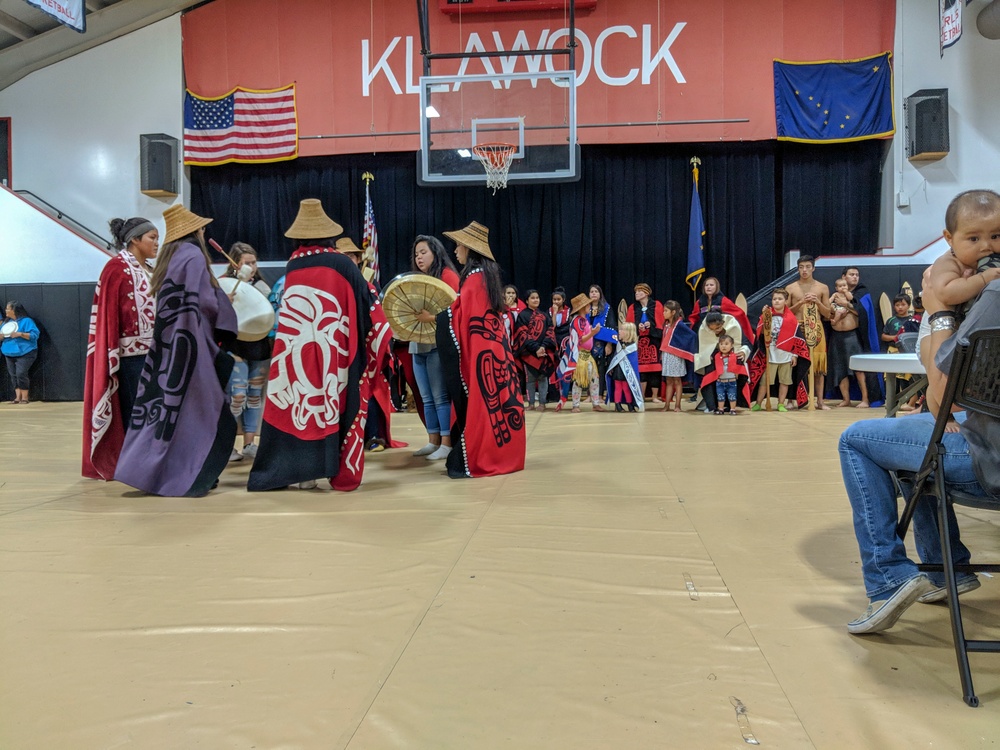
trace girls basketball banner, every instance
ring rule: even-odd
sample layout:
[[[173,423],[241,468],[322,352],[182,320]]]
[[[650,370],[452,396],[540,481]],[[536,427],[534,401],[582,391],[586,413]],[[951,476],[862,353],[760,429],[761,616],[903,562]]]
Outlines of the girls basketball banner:
[[[866,58],[893,48],[896,0],[837,0],[748,3],[744,0],[686,3],[653,3],[648,0],[599,0],[594,8],[576,11],[576,96],[580,143],[623,143],[767,140],[776,138],[773,61],[848,60]],[[424,71],[416,6],[411,0],[373,0],[367,3],[331,3],[327,0],[286,0],[279,5],[267,0],[215,0],[182,15],[184,70],[188,87],[203,96],[220,96],[246,82],[276,88],[291,79],[296,81],[301,156],[419,149],[419,79]],[[465,14],[460,18],[429,5],[430,47],[434,53],[472,53],[540,50],[538,54],[435,60],[430,73],[435,76],[541,72],[564,69],[567,57],[545,54],[545,50],[565,49],[569,38],[567,14],[561,10]]]
[[[29,4],[50,15],[63,24],[81,33],[86,31],[84,0],[24,0]]]

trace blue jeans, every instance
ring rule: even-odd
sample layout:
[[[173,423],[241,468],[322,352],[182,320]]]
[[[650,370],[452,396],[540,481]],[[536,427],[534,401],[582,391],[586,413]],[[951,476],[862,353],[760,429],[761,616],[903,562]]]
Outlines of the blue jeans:
[[[840,438],[839,449],[844,484],[852,507],[855,532],[860,551],[864,583],[868,596],[872,599],[901,585],[919,573],[916,564],[907,558],[904,544],[896,534],[898,515],[896,491],[889,470],[917,471],[920,467],[932,433],[934,421],[930,414],[921,415],[894,419],[883,418],[860,421],[847,428]],[[949,486],[974,495],[985,495],[975,476],[967,441],[960,433],[945,433],[943,441],[947,450],[943,465]],[[924,563],[942,563],[942,553],[934,502],[925,498],[915,508],[913,526],[916,550]],[[956,564],[968,564],[971,554],[961,541],[954,512],[948,509],[953,557]],[[943,573],[933,573],[930,577],[938,585],[944,585]]]
[[[443,437],[450,436],[451,405],[438,351],[436,349],[427,353],[415,353],[412,358],[415,377],[424,407],[425,425],[429,435],[439,434]]]
[[[266,383],[270,365],[269,360],[235,361],[227,389],[230,397],[230,410],[243,434],[259,434],[263,409],[263,393]]]
[[[728,399],[730,409],[735,409],[737,402],[737,380],[719,380],[716,382],[717,402],[717,408],[722,409]]]

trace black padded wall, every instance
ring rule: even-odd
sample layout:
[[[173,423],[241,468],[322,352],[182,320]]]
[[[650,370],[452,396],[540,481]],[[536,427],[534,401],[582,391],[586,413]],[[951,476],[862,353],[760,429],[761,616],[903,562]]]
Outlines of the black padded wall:
[[[39,355],[31,372],[30,395],[31,400],[54,401],[82,401],[89,317],[95,287],[94,283],[48,284],[0,285],[0,298],[5,303],[14,300],[20,301],[40,328]],[[10,401],[13,397],[13,388],[4,363],[0,388],[0,400]]]

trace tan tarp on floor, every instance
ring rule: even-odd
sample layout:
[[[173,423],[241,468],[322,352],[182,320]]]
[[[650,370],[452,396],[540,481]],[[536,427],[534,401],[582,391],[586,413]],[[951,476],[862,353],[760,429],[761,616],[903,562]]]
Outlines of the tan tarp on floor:
[[[848,506],[839,477],[836,438],[857,410],[720,417],[697,414],[529,414],[528,470],[508,477],[456,482],[406,449],[370,455],[364,486],[358,492],[296,491],[250,495],[243,490],[248,465],[233,465],[210,497],[194,500],[143,497],[125,487],[78,478],[80,405],[0,406],[0,749],[9,750],[128,748],[575,749],[733,748],[745,746],[744,731],[771,748],[962,748],[994,746],[1000,739],[1000,657],[972,657],[981,709],[962,704],[945,608],[916,604],[887,635],[855,639],[843,627],[865,604]],[[986,635],[1000,612],[996,582],[966,597],[969,630]],[[960,512],[969,546],[1000,559],[996,520]],[[423,436],[413,414],[396,417],[398,435],[419,448]]]

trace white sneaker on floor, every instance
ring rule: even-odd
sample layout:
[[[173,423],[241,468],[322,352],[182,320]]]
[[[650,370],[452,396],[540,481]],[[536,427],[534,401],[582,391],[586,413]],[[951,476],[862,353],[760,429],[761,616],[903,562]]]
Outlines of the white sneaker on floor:
[[[412,453],[413,456],[418,457],[423,456],[427,456],[435,452],[440,446],[432,443],[428,443],[423,447],[416,451]]]
[[[298,483],[298,488],[302,490],[306,490],[315,489],[317,486],[317,480],[307,480]]]
[[[234,448],[228,460],[229,462],[233,462],[242,461],[244,457],[242,453]]]
[[[452,450],[453,448],[443,445],[439,447],[432,453],[426,456],[426,460],[431,461],[441,460],[446,459]]]
[[[258,447],[256,443],[251,443],[248,445],[244,446],[242,453],[243,456],[252,460],[256,457],[258,451]]]

